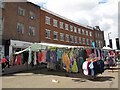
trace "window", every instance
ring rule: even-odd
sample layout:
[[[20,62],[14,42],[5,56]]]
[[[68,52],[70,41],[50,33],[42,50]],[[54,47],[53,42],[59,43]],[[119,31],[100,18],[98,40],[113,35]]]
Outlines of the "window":
[[[60,33],[60,40],[63,41],[64,41],[64,34],[62,33]]]
[[[99,32],[98,34],[98,39],[99,37]]]
[[[99,44],[97,40],[96,41],[96,46],[98,47]]]
[[[53,19],[53,26],[56,27],[57,27],[57,20]]]
[[[64,29],[63,26],[63,22],[60,22],[60,28],[63,29]]]
[[[50,30],[46,29],[46,38],[50,39]]]
[[[29,26],[29,35],[31,36],[35,36],[35,27],[31,26]]]
[[[81,34],[81,30],[82,29],[78,28],[78,33]]]
[[[95,33],[95,37],[97,38],[97,33]]]
[[[45,23],[49,25],[50,25],[50,17],[46,16],[45,19]]]
[[[82,38],[82,43],[85,44],[85,38]]]
[[[79,43],[78,42],[77,38],[79,37],[75,36],[75,43]]]
[[[73,26],[71,24],[70,26],[70,30],[72,33],[73,29]]]
[[[80,45],[82,42],[81,41],[81,37],[79,37],[79,41]]]
[[[22,23],[17,23],[17,32],[23,34],[24,32],[24,24]]]
[[[65,24],[65,30],[68,30],[68,24]]]
[[[18,10],[18,14],[22,16],[26,15],[25,14],[25,10],[23,8],[19,7]]]
[[[69,36],[70,35],[66,34],[66,42],[69,42]]]
[[[85,33],[83,28],[82,31],[83,36]]]
[[[30,11],[30,19],[33,19],[31,20],[35,19],[36,15],[34,12]]]
[[[73,43],[74,42],[74,38],[71,34],[70,36],[70,42]]]
[[[88,36],[88,31],[86,31],[86,35]]]
[[[99,47],[101,47],[101,41],[99,41]]]
[[[89,44],[89,39],[86,39],[86,42],[88,46]]]
[[[78,28],[74,27],[74,32],[77,33],[77,29]]]
[[[55,32],[54,30],[54,38],[53,36],[54,40],[58,40],[58,32]]]
[[[91,40],[90,40],[90,41],[91,46],[93,41]]]
[[[90,36],[92,36],[92,32],[90,32]]]

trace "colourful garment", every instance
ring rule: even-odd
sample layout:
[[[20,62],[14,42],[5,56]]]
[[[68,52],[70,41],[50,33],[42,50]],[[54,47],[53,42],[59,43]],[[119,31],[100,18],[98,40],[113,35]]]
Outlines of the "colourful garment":
[[[7,61],[7,59],[6,58],[2,58],[0,62],[2,63],[6,63]]]
[[[62,59],[62,54],[63,54],[62,50],[58,49],[57,50],[57,54],[58,60],[61,59]]]
[[[93,67],[94,69],[93,62],[91,62],[89,66],[91,70],[91,76],[94,76],[94,72]]]
[[[51,51],[49,49],[46,54],[46,61],[49,62],[51,61],[50,56]]]
[[[42,61],[40,62],[46,62],[46,53],[48,52],[44,51],[42,54]]]
[[[63,63],[66,65],[66,71],[68,72],[70,69],[70,61],[68,55],[64,52],[62,56]]]
[[[73,72],[77,73],[78,71],[78,69],[76,59],[74,59],[74,62],[72,66],[72,72]]]
[[[16,60],[16,65],[20,64],[21,66],[22,64],[22,59],[21,55],[17,55]]]
[[[53,56],[53,63],[57,64],[57,55],[56,51],[54,51],[52,52]]]
[[[91,50],[89,49],[87,49],[86,52],[87,52],[87,56],[89,56],[91,54]]]
[[[40,63],[42,60],[42,52],[39,51],[38,54],[38,62]]]

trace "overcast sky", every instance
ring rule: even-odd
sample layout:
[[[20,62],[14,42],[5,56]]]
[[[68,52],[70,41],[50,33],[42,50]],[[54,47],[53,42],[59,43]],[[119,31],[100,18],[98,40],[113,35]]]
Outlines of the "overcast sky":
[[[117,36],[118,38],[118,3],[120,0],[27,0],[30,1],[41,6],[42,7],[43,7],[51,11],[67,18],[85,25],[88,25],[93,27],[94,26],[100,26],[101,30],[103,30],[105,35],[105,38],[107,41],[108,37],[108,33],[111,32],[110,37],[110,38],[115,39]]]

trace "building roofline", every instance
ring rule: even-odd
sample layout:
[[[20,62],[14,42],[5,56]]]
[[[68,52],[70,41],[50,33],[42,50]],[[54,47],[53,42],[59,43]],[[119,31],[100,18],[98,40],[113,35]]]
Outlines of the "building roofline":
[[[45,11],[56,16],[66,20],[72,23],[74,23],[80,26],[93,30],[93,27],[86,25],[81,24],[72,20],[62,16],[51,11],[45,8],[41,7],[41,10]]]
[[[27,3],[31,4],[39,8],[40,8],[40,6],[34,3],[27,0]]]

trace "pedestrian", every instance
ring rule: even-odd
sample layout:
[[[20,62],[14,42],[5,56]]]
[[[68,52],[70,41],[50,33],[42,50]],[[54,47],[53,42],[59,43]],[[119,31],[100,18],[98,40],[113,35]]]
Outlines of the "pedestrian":
[[[6,58],[7,61],[6,64],[9,69],[10,65],[9,60],[10,60],[9,55],[7,55]]]
[[[3,73],[6,66],[6,62],[8,62],[5,57],[4,55],[0,62],[2,65],[2,71]]]

